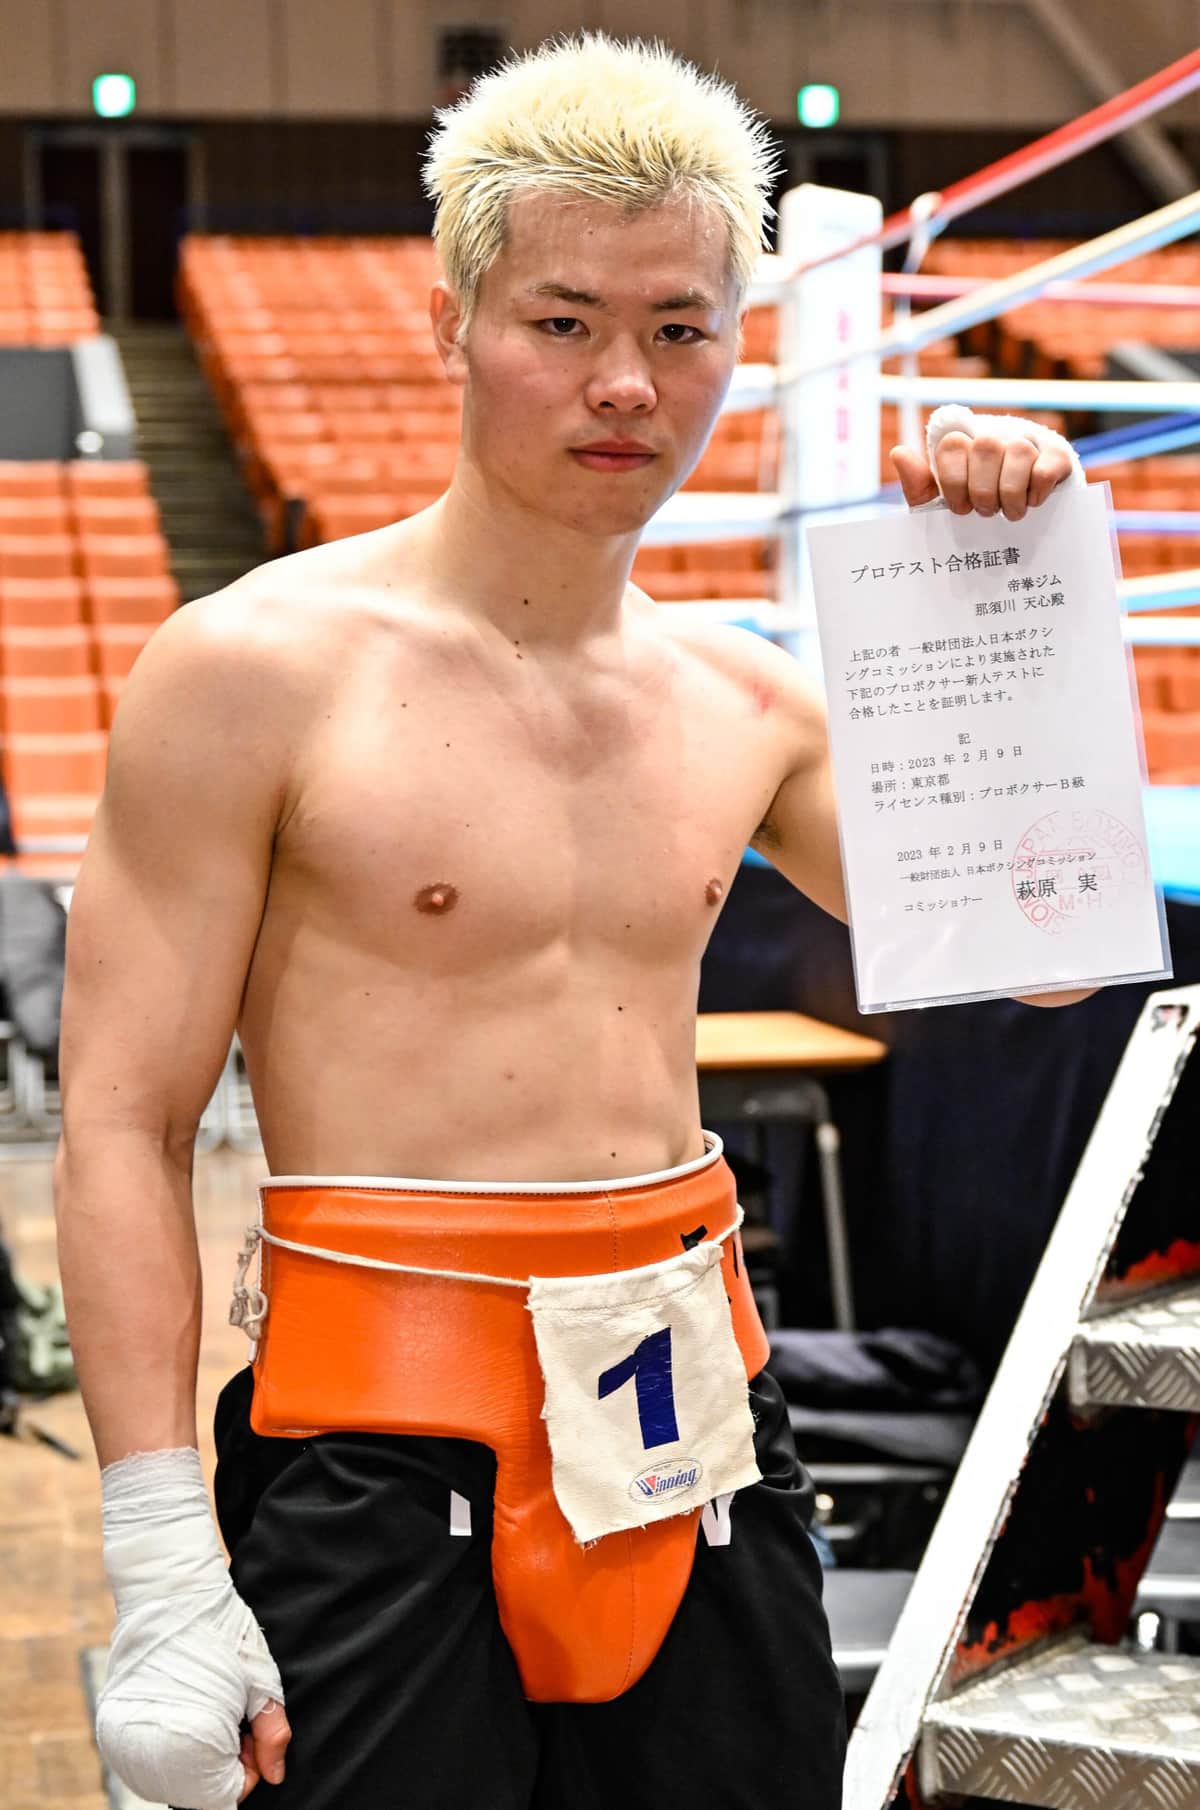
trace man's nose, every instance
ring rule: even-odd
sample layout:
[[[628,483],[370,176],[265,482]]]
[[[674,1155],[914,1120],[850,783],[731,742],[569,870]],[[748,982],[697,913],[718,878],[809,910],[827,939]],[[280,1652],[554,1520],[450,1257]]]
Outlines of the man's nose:
[[[646,359],[637,348],[613,346],[594,372],[588,384],[587,401],[592,409],[605,408],[621,413],[644,412],[655,407],[657,395]]]

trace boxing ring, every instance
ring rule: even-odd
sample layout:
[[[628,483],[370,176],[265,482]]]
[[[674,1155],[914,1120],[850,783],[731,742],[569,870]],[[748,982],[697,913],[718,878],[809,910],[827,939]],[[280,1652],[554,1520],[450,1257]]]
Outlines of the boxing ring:
[[[749,298],[751,306],[775,305],[780,313],[777,362],[739,364],[723,412],[769,409],[779,413],[780,455],[777,490],[752,493],[681,491],[647,524],[642,543],[649,546],[760,537],[777,541],[779,598],[672,605],[750,628],[778,641],[821,675],[804,540],[805,525],[903,507],[898,487],[879,480],[880,409],[884,403],[899,405],[902,440],[921,442],[921,411],[954,402],[985,412],[1094,411],[1140,417],[1129,425],[1074,441],[1085,468],[1102,478],[1105,467],[1200,444],[1200,381],[963,377],[916,374],[918,352],[1035,300],[1070,308],[1092,305],[1200,311],[1200,286],[1083,281],[1200,231],[1200,189],[1109,232],[998,279],[921,275],[919,266],[929,246],[951,221],[1121,133],[1200,87],[1200,50],[1020,150],[890,217],[869,197],[807,187],[787,193],[780,207],[779,252],[764,256]],[[1195,566],[1119,581],[1124,637],[1130,647],[1200,647],[1200,618],[1163,613],[1200,605],[1200,552]],[[1146,787],[1147,818],[1156,877],[1167,890],[1200,896],[1200,785]],[[1113,528],[1124,533],[1200,538],[1200,511],[1118,509]],[[881,254],[908,244],[904,271],[884,274]],[[885,297],[895,304],[891,326],[881,326]],[[883,361],[899,358],[899,373],[883,371]],[[913,301],[933,304],[913,314]]]

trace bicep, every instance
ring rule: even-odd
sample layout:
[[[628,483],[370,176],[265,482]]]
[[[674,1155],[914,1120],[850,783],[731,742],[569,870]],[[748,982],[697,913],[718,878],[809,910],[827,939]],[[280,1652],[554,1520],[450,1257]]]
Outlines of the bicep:
[[[837,806],[827,745],[809,752],[782,782],[752,845],[803,893],[842,922],[848,921],[838,830]]]
[[[168,646],[150,647],[139,662],[114,723],[106,787],[70,910],[61,1054],[66,1132],[90,1120],[134,1126],[186,1144],[210,1096],[227,1055],[264,906],[278,801],[267,735],[239,720],[239,683],[226,672],[220,650],[179,633]]]
[[[783,776],[752,845],[801,891],[841,921],[848,921],[839,839],[837,807],[824,704],[818,687],[790,654],[772,646],[762,650],[780,714]]]

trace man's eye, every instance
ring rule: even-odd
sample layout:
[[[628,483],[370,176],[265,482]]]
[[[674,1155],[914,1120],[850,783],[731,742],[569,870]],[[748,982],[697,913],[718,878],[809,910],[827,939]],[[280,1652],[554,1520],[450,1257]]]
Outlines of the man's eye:
[[[571,337],[570,329],[581,323],[574,317],[550,317],[540,321],[539,325],[552,329],[551,337]],[[559,329],[566,329],[560,332]]]
[[[683,323],[669,323],[661,329],[664,334],[676,335],[689,334],[695,336],[691,339],[673,338],[669,343],[678,344],[690,344],[695,343],[704,337],[698,329]]]

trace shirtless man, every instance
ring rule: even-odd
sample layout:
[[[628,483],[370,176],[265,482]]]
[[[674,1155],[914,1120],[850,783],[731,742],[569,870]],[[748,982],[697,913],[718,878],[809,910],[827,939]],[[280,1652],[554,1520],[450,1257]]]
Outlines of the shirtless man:
[[[686,1526],[691,1580],[645,1675],[605,1701],[530,1701],[498,1620],[487,1555],[496,1461],[485,1444],[376,1430],[260,1431],[250,1424],[251,1371],[232,1379],[218,1406],[218,1507],[234,1570],[225,1572],[195,1451],[200,1285],[191,1195],[193,1136],[238,1026],[272,1177],[428,1178],[446,1213],[491,1215],[504,1184],[567,1218],[573,1199],[634,1199],[633,1177],[666,1187],[710,1186],[716,1154],[699,1123],[693,1028],[700,958],[748,842],[829,912],[845,911],[824,723],[816,691],[787,654],[751,634],[683,619],[628,583],[641,528],[699,459],[730,379],[771,176],[766,137],[730,91],[667,56],[589,36],[489,76],[441,123],[428,167],[446,276],[432,291],[433,332],[449,379],[465,391],[461,454],[448,495],[416,518],[269,565],[166,622],[137,663],[113,729],[108,783],[73,903],[63,1032],[64,1136],[56,1175],[62,1272],[82,1390],[103,1474],[106,1562],[119,1613],[97,1733],[110,1764],[143,1796],[198,1810],[225,1810],[257,1788],[282,1810],[586,1810],[613,1803],[836,1810],[843,1725],[807,1524],[812,1505],[777,1387],[764,1372],[752,1378],[754,1481],[696,1538],[700,1508],[635,1535]],[[939,446],[936,474],[953,509],[1019,518],[1070,470],[1068,453],[968,427]],[[931,465],[911,448],[896,459],[910,503],[936,494]],[[587,1662],[593,1617],[565,1604],[562,1651]],[[308,1329],[351,1351],[355,1324]],[[273,1298],[264,1348],[286,1335]],[[732,1241],[717,1255],[733,1300]]]

